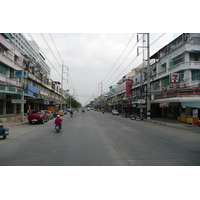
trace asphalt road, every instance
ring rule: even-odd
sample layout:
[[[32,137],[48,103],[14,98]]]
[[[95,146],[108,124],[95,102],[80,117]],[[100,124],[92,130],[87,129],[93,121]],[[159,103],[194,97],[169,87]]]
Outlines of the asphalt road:
[[[63,116],[63,128],[60,133],[56,133],[54,129],[54,124],[52,120],[44,124],[38,124],[15,126],[10,127],[10,134],[5,140],[0,138],[0,165],[3,166],[129,166],[200,166],[200,134],[197,130],[169,127],[144,121],[137,121],[112,115],[107,113],[103,114],[101,112],[89,111],[74,113],[73,119],[68,115]]]

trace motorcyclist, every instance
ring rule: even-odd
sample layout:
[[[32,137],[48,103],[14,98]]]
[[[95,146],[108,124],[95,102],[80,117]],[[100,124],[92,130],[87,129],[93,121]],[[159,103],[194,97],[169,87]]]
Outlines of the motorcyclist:
[[[62,118],[61,120],[60,115],[57,115],[57,116],[54,122],[56,127],[56,124],[60,125],[61,130],[62,128]]]
[[[70,116],[73,117],[73,111],[71,109],[70,114]]]

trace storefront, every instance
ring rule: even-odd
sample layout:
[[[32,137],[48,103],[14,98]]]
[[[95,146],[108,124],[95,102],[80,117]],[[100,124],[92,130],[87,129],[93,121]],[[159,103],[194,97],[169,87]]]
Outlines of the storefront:
[[[176,119],[183,122],[190,123],[195,123],[199,120],[200,116],[200,97],[194,96],[192,97],[179,97],[160,99],[153,100],[152,99],[151,104],[157,104],[161,110],[162,114],[162,117],[166,117]]]

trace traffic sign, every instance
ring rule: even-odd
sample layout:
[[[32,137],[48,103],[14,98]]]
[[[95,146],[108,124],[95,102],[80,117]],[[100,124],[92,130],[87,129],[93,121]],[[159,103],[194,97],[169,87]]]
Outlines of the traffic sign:
[[[26,103],[26,100],[23,100],[23,101],[20,99],[12,99],[12,103],[16,103],[21,104],[22,103]]]

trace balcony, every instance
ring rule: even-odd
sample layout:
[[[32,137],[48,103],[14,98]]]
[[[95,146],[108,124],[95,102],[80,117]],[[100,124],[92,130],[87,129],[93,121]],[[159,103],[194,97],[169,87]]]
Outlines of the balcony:
[[[172,73],[175,72],[182,70],[193,69],[199,69],[200,67],[200,62],[198,61],[194,61],[190,62],[185,62],[179,63],[169,68],[168,67],[168,72]]]

